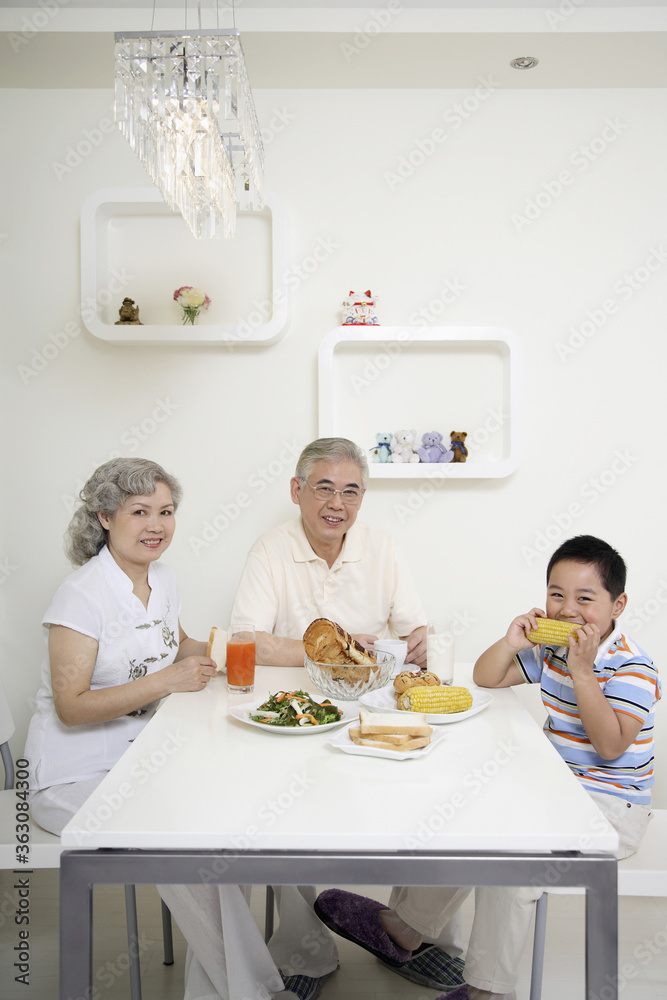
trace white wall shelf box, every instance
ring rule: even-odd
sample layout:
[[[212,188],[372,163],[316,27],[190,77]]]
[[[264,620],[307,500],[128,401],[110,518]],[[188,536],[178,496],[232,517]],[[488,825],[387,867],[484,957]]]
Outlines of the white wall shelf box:
[[[319,436],[346,436],[370,450],[377,432],[392,432],[405,427],[416,431],[419,445],[423,433],[439,430],[448,446],[450,430],[466,431],[469,454],[466,463],[370,463],[370,476],[380,479],[407,478],[452,479],[503,478],[517,469],[523,454],[524,422],[523,348],[515,332],[499,327],[340,326],[326,334],[319,347]]]
[[[81,303],[83,323],[92,335],[114,344],[236,345],[261,346],[278,341],[287,323],[288,299],[285,277],[288,267],[286,215],[280,199],[268,192],[263,212],[237,212],[237,233],[233,239],[195,240],[182,217],[167,206],[158,190],[152,187],[103,189],[95,192],[84,201],[81,214]],[[209,310],[201,313],[194,326],[181,324],[181,309],[173,300],[173,291],[184,284],[202,288],[212,300]],[[140,308],[141,325],[117,326],[118,311],[124,297],[133,298]]]

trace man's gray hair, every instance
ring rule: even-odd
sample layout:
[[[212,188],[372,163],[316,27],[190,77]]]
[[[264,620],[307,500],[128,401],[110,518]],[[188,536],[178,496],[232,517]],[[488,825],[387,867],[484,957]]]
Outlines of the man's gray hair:
[[[360,485],[363,489],[367,488],[369,475],[367,458],[365,452],[351,440],[340,437],[318,438],[305,447],[298,460],[295,473],[296,478],[308,479],[315,464],[320,461],[335,462],[352,462],[359,467],[362,481]]]
[[[81,505],[74,513],[65,536],[65,551],[71,563],[76,566],[81,566],[98,553],[106,543],[108,532],[102,526],[97,515],[99,511],[112,517],[130,497],[155,493],[158,483],[163,483],[170,489],[175,510],[182,499],[182,489],[178,481],[155,462],[139,458],[116,458],[105,463],[95,470],[79,494]]]

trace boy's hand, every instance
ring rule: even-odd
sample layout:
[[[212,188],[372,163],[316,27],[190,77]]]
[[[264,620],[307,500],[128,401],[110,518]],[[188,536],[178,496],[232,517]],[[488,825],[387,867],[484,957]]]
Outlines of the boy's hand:
[[[585,624],[574,633],[568,637],[569,647],[567,665],[573,680],[580,680],[594,676],[594,664],[601,640],[599,628],[594,624]]]
[[[509,647],[515,652],[534,647],[536,644],[527,638],[527,633],[537,628],[537,620],[539,617],[546,618],[546,614],[542,609],[534,608],[530,612],[521,615],[514,619],[510,625],[506,634],[505,640]]]

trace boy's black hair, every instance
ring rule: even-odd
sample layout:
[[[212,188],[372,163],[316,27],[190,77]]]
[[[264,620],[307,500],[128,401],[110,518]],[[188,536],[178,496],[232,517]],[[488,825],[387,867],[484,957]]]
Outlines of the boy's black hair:
[[[559,562],[567,560],[593,565],[597,570],[604,588],[609,592],[613,601],[625,591],[626,581],[626,565],[619,553],[607,543],[602,540],[590,535],[579,535],[565,541],[552,555],[547,568],[547,585],[553,567]]]

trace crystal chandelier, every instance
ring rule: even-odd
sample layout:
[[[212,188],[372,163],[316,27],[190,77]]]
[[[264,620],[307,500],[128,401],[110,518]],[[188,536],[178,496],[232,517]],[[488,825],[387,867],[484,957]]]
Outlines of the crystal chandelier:
[[[246,210],[263,208],[264,150],[237,29],[195,30],[115,33],[115,117],[121,130],[170,207],[179,210],[196,238],[232,237],[235,233],[236,203]]]

